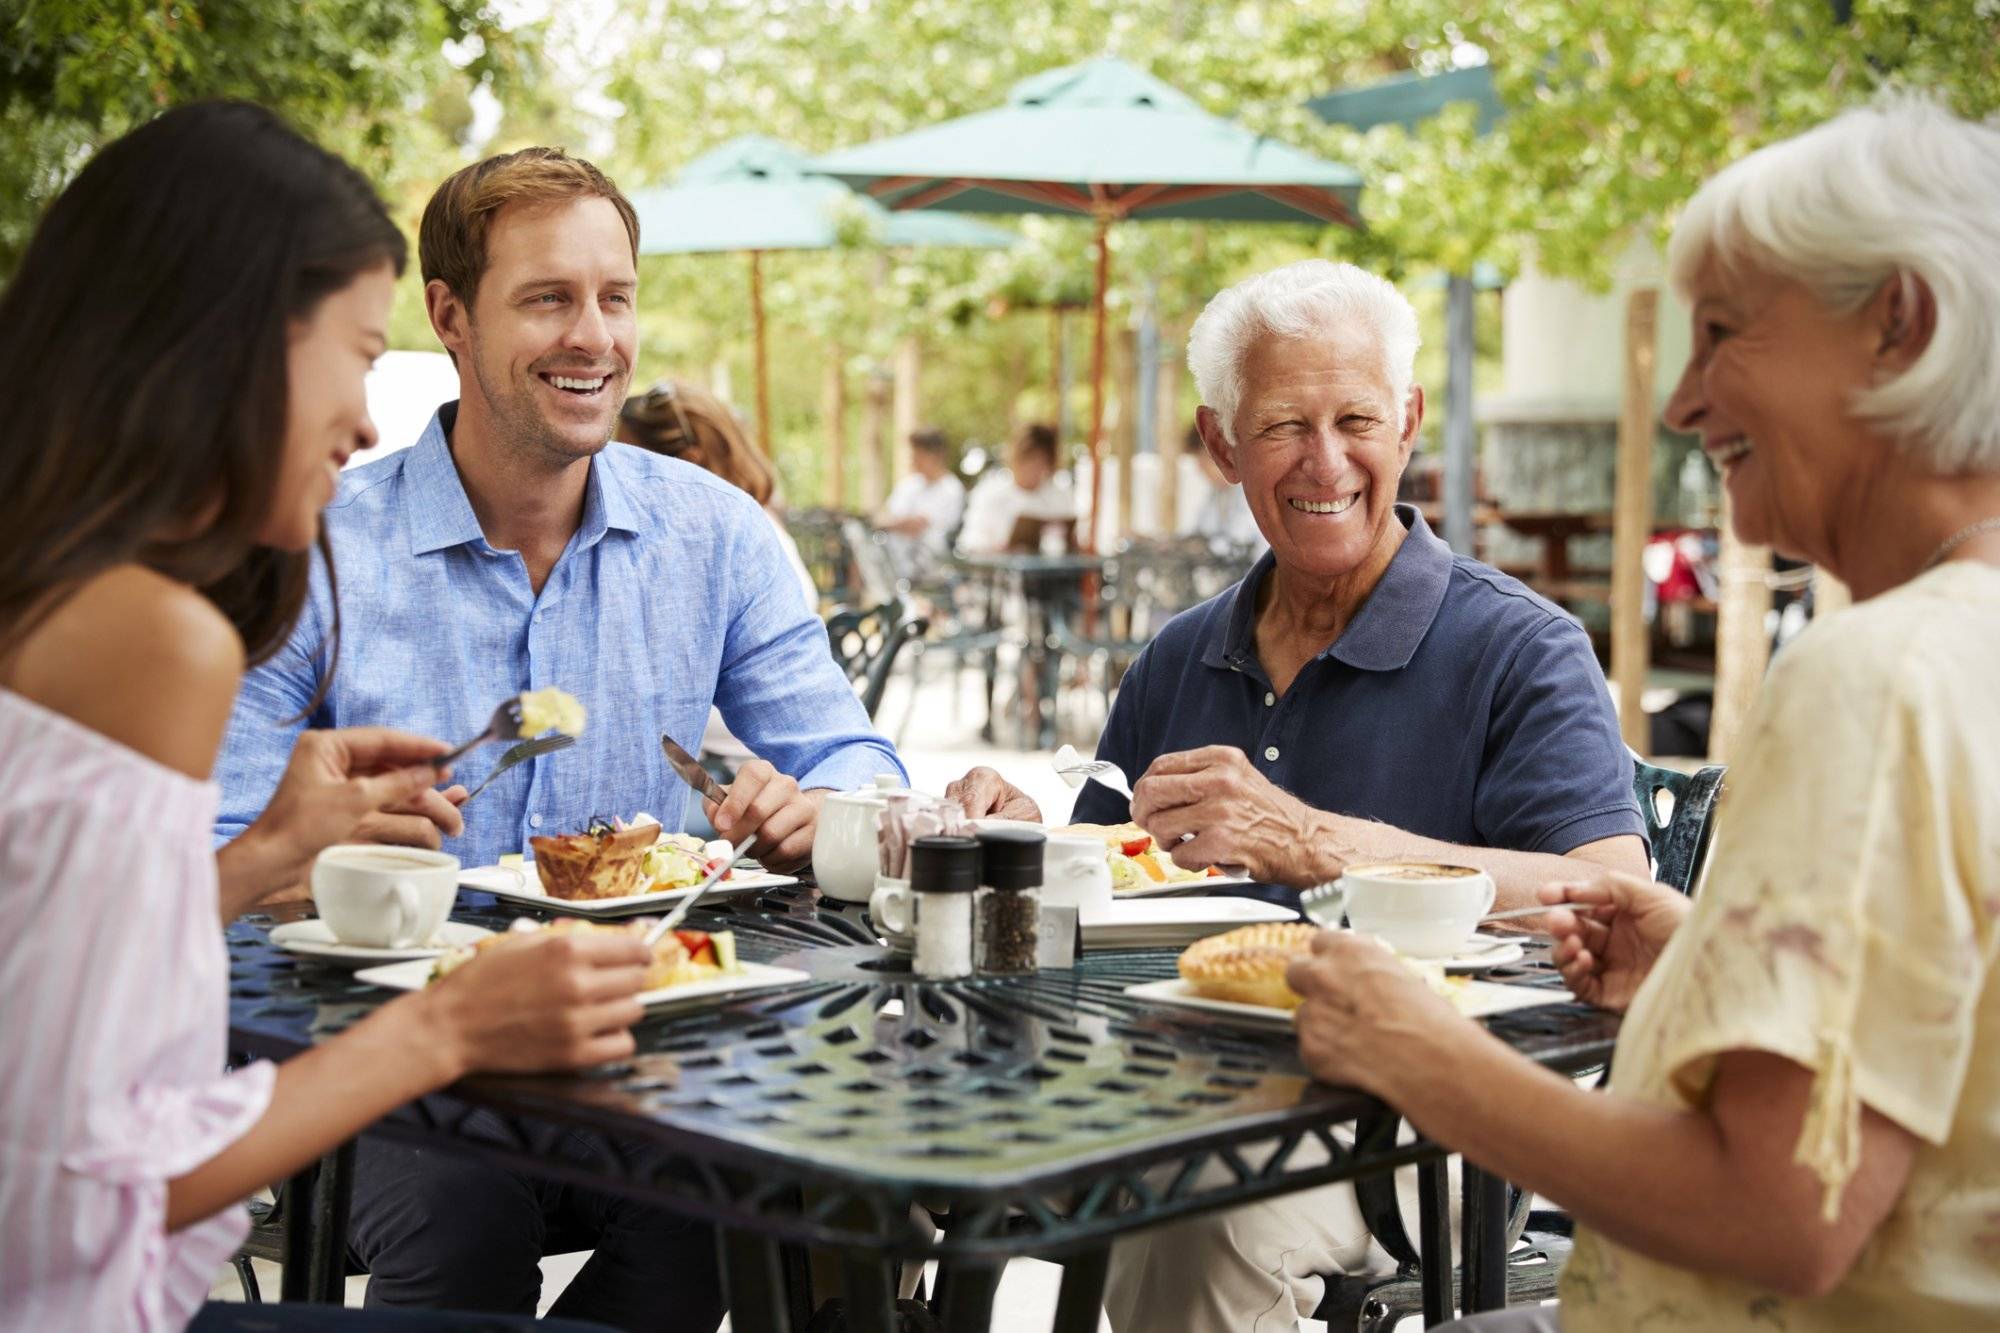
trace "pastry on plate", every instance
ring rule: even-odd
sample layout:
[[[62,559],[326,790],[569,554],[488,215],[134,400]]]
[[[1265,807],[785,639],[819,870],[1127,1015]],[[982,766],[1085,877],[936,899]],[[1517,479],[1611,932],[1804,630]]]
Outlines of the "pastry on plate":
[[[642,893],[651,881],[644,873],[647,853],[661,834],[656,823],[621,829],[593,821],[590,832],[530,838],[536,869],[544,890],[553,897],[569,901],[598,900]]]
[[[1269,922],[1250,925],[1194,942],[1178,957],[1179,974],[1199,995],[1211,999],[1294,1010],[1302,1000],[1285,982],[1285,972],[1291,961],[1308,956],[1319,927],[1307,922]]]

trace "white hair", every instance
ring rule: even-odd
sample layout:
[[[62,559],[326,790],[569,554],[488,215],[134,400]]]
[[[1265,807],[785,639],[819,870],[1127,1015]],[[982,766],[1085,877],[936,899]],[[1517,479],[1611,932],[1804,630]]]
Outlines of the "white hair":
[[[1923,96],[1894,94],[1738,160],[1705,184],[1684,207],[1667,253],[1671,281],[1684,297],[1710,255],[1725,264],[1746,262],[1802,285],[1834,313],[1858,311],[1890,280],[1921,280],[1935,302],[1935,328],[1927,348],[1901,375],[1858,391],[1851,404],[1855,414],[1897,440],[1915,461],[1941,474],[2000,471],[2000,123],[1970,123]]]
[[[1318,338],[1342,327],[1359,326],[1370,333],[1381,350],[1397,414],[1398,430],[1402,428],[1420,340],[1416,311],[1391,283],[1352,264],[1308,260],[1288,264],[1239,282],[1214,296],[1194,323],[1189,335],[1188,362],[1202,402],[1217,414],[1226,440],[1235,445],[1234,420],[1243,393],[1242,360],[1253,343],[1265,333],[1292,339]]]

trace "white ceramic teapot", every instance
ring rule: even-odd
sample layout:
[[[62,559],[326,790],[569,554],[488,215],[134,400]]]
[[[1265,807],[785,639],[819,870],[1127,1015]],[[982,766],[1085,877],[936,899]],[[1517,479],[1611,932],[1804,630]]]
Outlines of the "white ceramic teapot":
[[[834,899],[867,904],[874,889],[878,868],[879,817],[890,794],[904,790],[894,775],[877,775],[872,787],[846,792],[830,793],[822,806],[813,842],[812,871],[822,893]]]

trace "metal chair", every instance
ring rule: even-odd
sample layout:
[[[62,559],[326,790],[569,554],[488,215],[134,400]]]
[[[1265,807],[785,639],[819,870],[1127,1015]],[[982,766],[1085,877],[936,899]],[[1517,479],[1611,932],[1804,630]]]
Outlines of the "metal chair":
[[[1653,851],[1654,873],[1658,880],[1690,895],[1698,884],[1712,840],[1715,809],[1726,771],[1722,766],[1707,766],[1690,775],[1653,766],[1634,754],[1635,792]],[[1361,1333],[1386,1333],[1403,1318],[1422,1312],[1422,1278],[1415,1251],[1405,1235],[1393,1188],[1386,1179],[1356,1183],[1362,1213],[1376,1238],[1398,1263],[1396,1274],[1384,1276],[1329,1275],[1325,1295],[1315,1317],[1327,1322],[1330,1330],[1354,1329]],[[1533,1303],[1555,1298],[1556,1281],[1571,1249],[1572,1220],[1558,1209],[1531,1209],[1531,1197],[1510,1187],[1509,1252],[1505,1276],[1508,1305]]]
[[[928,623],[924,618],[907,614],[901,600],[892,600],[867,610],[842,610],[827,619],[826,628],[833,655],[849,679],[871,720],[878,712],[894,662],[906,644],[924,634]]]

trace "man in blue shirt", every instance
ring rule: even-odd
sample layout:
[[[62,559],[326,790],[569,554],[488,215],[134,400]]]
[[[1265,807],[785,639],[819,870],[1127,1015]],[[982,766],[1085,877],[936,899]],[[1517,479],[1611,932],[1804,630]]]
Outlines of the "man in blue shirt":
[[[1245,496],[1270,549],[1238,586],[1170,621],[1125,676],[1097,751],[1135,780],[1131,804],[1096,783],[1080,792],[1073,817],[1088,823],[1138,822],[1185,866],[1240,865],[1258,880],[1297,889],[1336,879],[1348,863],[1415,860],[1481,866],[1495,878],[1499,906],[1534,905],[1537,887],[1611,869],[1643,874],[1649,866],[1631,766],[1589,639],[1571,618],[1509,577],[1450,551],[1395,494],[1422,421],[1423,392],[1412,380],[1418,337],[1414,310],[1389,284],[1352,266],[1310,260],[1252,278],[1216,296],[1190,332],[1189,361],[1202,397],[1197,423],[1212,459]],[[1105,1301],[1116,1333],[1172,1328],[1198,1333],[1293,1326],[1317,1307],[1326,1273],[1389,1265],[1360,1217],[1351,1186],[1333,1186],[1146,1232],[1114,1248]],[[952,788],[972,811],[1031,817],[1032,801],[978,769]]]
[[[629,204],[596,168],[553,149],[529,149],[468,167],[441,186],[423,216],[420,249],[429,318],[460,372],[461,400],[444,406],[414,447],[341,476],[324,520],[339,589],[321,566],[294,638],[246,677],[216,774],[223,790],[217,837],[232,837],[267,804],[301,726],[387,725],[455,740],[481,732],[496,704],[529,688],[563,687],[590,710],[578,745],[511,770],[463,814],[439,793],[374,831],[387,839],[434,842],[473,866],[519,850],[530,835],[581,831],[592,818],[648,811],[678,829],[689,791],[664,763],[661,734],[696,749],[712,702],[760,759],[743,766],[712,822],[732,842],[756,833],[755,854],[780,869],[806,860],[825,792],[903,770],[856,700],[786,565],[770,521],[747,495],[694,466],[609,441],[635,356],[637,222]],[[723,1310],[711,1231],[669,1211],[368,1137],[358,1152],[350,1244],[372,1275],[369,1303],[534,1313],[544,1250],[595,1249],[554,1312],[624,1327],[715,1327]],[[608,1150],[582,1135],[548,1133],[528,1146],[542,1156],[596,1158]],[[499,757],[489,745],[459,766],[475,779]]]

